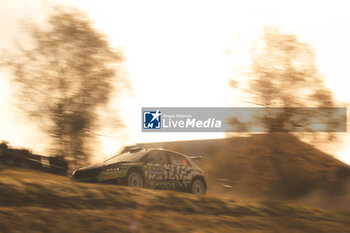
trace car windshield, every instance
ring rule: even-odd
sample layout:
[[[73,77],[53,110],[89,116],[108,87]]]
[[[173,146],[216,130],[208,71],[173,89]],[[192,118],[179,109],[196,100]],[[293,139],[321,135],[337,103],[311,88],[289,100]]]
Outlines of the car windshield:
[[[142,158],[145,153],[145,151],[144,150],[134,153],[132,153],[128,152],[120,154],[110,158],[105,161],[103,163],[110,164],[123,161],[137,161]]]

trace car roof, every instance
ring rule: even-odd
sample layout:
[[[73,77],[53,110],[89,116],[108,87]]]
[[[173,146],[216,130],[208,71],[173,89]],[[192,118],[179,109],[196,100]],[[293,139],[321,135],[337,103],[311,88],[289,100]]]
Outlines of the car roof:
[[[157,151],[155,150],[164,151],[170,152],[186,157],[184,158],[190,159],[190,157],[186,155],[179,152],[168,149],[160,148],[150,148],[146,150],[149,151]]]

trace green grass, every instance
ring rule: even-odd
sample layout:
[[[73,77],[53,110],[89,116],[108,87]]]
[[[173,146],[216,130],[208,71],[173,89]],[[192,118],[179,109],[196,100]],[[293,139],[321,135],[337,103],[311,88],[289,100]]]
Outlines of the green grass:
[[[146,189],[139,189],[113,185],[89,184],[72,182],[69,178],[22,169],[6,168],[0,171],[0,232],[67,232],[71,233],[90,232],[210,232],[330,232],[350,232],[350,213],[329,212],[324,210],[276,202],[245,200],[238,200],[227,198],[219,198],[212,196],[197,196],[189,194],[166,191],[157,191]]]

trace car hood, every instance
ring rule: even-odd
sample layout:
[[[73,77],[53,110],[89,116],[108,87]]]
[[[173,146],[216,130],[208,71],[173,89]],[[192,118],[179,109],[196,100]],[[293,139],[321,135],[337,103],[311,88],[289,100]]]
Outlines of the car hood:
[[[87,170],[91,169],[100,168],[111,166],[125,165],[137,164],[140,162],[134,161],[119,161],[121,162],[111,163],[101,163],[85,166],[78,169],[76,170]]]
[[[102,163],[98,163],[100,164],[95,164],[82,167],[77,169],[78,170],[86,170],[90,169],[103,167],[105,165]]]

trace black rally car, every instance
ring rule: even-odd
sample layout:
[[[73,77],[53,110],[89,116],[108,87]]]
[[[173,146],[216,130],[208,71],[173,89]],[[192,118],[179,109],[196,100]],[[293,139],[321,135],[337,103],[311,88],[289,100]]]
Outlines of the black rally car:
[[[98,182],[104,182],[120,184],[124,184],[133,187],[148,187],[156,189],[163,189],[183,191],[198,194],[205,194],[207,188],[203,171],[193,162],[191,158],[183,154],[176,152],[159,148],[155,149],[146,149],[137,147],[131,149],[127,152],[113,157],[99,164],[83,167],[74,171],[71,178],[75,181]]]

